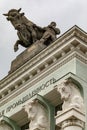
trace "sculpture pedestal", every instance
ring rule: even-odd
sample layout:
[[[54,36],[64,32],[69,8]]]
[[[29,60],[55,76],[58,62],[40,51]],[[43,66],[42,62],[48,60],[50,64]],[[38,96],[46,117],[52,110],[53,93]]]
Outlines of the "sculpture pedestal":
[[[60,129],[67,130],[82,130],[85,126],[85,114],[81,112],[74,108],[71,108],[66,111],[62,111],[55,117],[56,121],[56,125],[60,127],[62,128]]]
[[[42,42],[41,44],[40,41],[37,41],[37,42],[33,44],[19,55],[16,57],[17,58],[13,60],[11,64],[11,68],[9,72],[9,74],[13,72],[19,68],[28,61],[30,60],[38,54],[44,49],[46,48],[46,44],[45,46]]]

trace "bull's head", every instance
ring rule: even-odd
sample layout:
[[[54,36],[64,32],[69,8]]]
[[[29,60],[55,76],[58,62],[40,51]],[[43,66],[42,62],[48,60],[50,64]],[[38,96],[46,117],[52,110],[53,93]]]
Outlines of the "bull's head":
[[[9,12],[5,14],[2,15],[6,16],[9,16],[11,12],[18,12],[18,14],[21,10],[21,8],[17,9],[19,10],[13,9],[9,10]]]
[[[5,14],[2,15],[7,16],[7,20],[12,21],[15,17],[16,19],[18,15],[23,16],[24,14],[25,13],[20,13],[21,9],[20,7],[17,11],[17,9],[13,9],[9,10],[9,12]]]
[[[11,22],[15,29],[16,27],[20,22],[21,24],[22,19],[21,19],[24,14],[25,13],[20,13],[21,9],[20,7],[17,11],[17,9],[12,9],[8,11],[8,13],[2,15],[7,16],[7,20]]]

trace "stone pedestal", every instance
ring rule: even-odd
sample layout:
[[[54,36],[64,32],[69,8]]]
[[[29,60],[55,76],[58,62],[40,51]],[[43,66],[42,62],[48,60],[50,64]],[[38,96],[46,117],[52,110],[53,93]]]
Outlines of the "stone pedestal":
[[[62,128],[60,129],[62,130],[82,130],[85,126],[85,114],[81,112],[74,108],[71,108],[66,111],[60,112],[59,112],[55,118],[56,120],[56,125]]]
[[[43,44],[38,41],[36,43],[32,45],[24,51],[19,55],[16,57],[17,58],[13,60],[11,64],[11,68],[9,72],[9,74],[13,72],[19,68],[28,61],[32,59],[34,57],[44,49],[46,48],[46,45]]]

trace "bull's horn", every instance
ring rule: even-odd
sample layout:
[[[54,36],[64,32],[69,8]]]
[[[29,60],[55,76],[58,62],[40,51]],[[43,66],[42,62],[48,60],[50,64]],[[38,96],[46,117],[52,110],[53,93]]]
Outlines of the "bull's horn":
[[[4,16],[8,16],[8,14],[3,14]]]
[[[18,11],[19,13],[21,10],[21,8],[19,8]]]

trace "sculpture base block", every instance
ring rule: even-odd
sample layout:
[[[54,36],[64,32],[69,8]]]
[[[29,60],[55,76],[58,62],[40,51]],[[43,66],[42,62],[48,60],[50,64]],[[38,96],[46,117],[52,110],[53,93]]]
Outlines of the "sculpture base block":
[[[45,47],[47,46],[42,43],[38,41],[32,45],[19,55],[16,57],[17,58],[13,60],[11,64],[11,68],[9,72],[9,74],[15,71],[24,64],[28,61],[34,57],[39,53],[45,48],[47,48]]]

